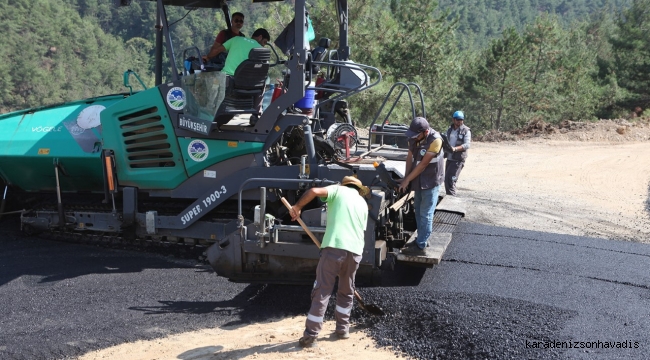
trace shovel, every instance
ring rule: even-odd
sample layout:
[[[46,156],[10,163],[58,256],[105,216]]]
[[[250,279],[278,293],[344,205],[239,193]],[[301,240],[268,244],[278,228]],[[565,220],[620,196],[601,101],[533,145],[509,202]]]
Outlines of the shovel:
[[[365,304],[360,295],[355,289],[354,291],[354,295],[358,302],[360,308],[373,315],[385,315],[385,312],[378,306],[374,304]],[[315,236],[309,229],[304,222],[299,216],[297,220],[315,244],[320,248],[321,244],[319,240]],[[288,201],[282,196],[281,200],[287,209],[290,211],[292,207]]]

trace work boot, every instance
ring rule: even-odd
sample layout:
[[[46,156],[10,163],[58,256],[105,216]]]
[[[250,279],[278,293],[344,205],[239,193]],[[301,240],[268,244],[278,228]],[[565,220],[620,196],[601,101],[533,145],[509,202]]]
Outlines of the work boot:
[[[303,336],[303,337],[299,339],[299,345],[304,348],[312,348],[317,346],[317,341],[315,337]]]
[[[402,250],[415,247],[419,247],[418,246],[416,241],[412,241],[412,242],[405,244],[405,245],[402,249]]]
[[[425,250],[420,248],[417,244],[414,246],[405,246],[405,247],[401,249],[401,253],[405,255],[420,256],[425,256],[426,254]]]
[[[339,332],[336,333],[338,338],[339,339],[343,340],[344,339],[349,339],[350,337],[349,331],[339,333]]]

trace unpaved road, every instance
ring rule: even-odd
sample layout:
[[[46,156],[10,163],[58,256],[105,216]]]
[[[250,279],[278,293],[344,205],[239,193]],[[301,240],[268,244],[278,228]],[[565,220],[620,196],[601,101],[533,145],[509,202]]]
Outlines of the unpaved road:
[[[459,181],[460,195],[471,199],[472,205],[468,207],[467,221],[513,228],[576,235],[650,242],[650,144],[646,142],[622,143],[576,142],[541,140],[505,143],[475,143],[470,157]]]
[[[650,181],[650,147],[647,141],[615,143],[538,140],[531,141],[499,143],[474,143],[466,166],[459,180],[459,195],[471,201],[465,221],[511,228],[613,239],[622,239],[650,243],[649,187]],[[282,320],[239,327],[225,327],[182,334],[156,340],[129,343],[85,354],[81,359],[300,359],[308,358],[335,359],[369,358],[378,359],[395,359],[395,354],[388,348],[376,349],[372,341],[362,330],[353,329],[352,338],[346,341],[332,341],[330,336],[333,322],[327,322],[317,349],[302,350],[296,345],[304,324],[304,317],[293,317]]]

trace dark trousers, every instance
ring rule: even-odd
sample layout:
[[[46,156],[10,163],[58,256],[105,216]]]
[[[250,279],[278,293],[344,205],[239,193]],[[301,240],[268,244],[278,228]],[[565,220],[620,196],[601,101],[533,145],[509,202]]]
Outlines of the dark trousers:
[[[454,196],[456,195],[456,183],[463,168],[465,163],[464,161],[455,161],[447,159],[445,166],[445,186],[446,194]]]
[[[355,288],[354,283],[355,275],[362,257],[361,255],[356,255],[348,251],[334,248],[325,248],[321,250],[320,260],[317,267],[316,278],[312,292],[312,301],[306,322],[306,327],[304,332],[304,336],[313,337],[317,337],[322,328],[323,321],[325,312],[336,281],[337,275],[339,279],[336,300],[336,309],[335,313],[336,321],[336,333],[343,333],[349,331],[349,319],[353,304],[354,292]]]

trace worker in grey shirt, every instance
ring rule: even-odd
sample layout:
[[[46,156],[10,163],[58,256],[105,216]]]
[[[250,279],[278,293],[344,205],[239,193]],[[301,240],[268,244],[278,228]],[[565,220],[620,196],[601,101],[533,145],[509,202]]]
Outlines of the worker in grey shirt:
[[[461,171],[464,167],[471,141],[471,133],[470,128],[464,125],[464,114],[461,110],[453,113],[453,121],[446,133],[447,138],[452,150],[446,149],[445,153],[446,162],[445,167],[445,186],[446,194],[456,196],[456,183]]]

